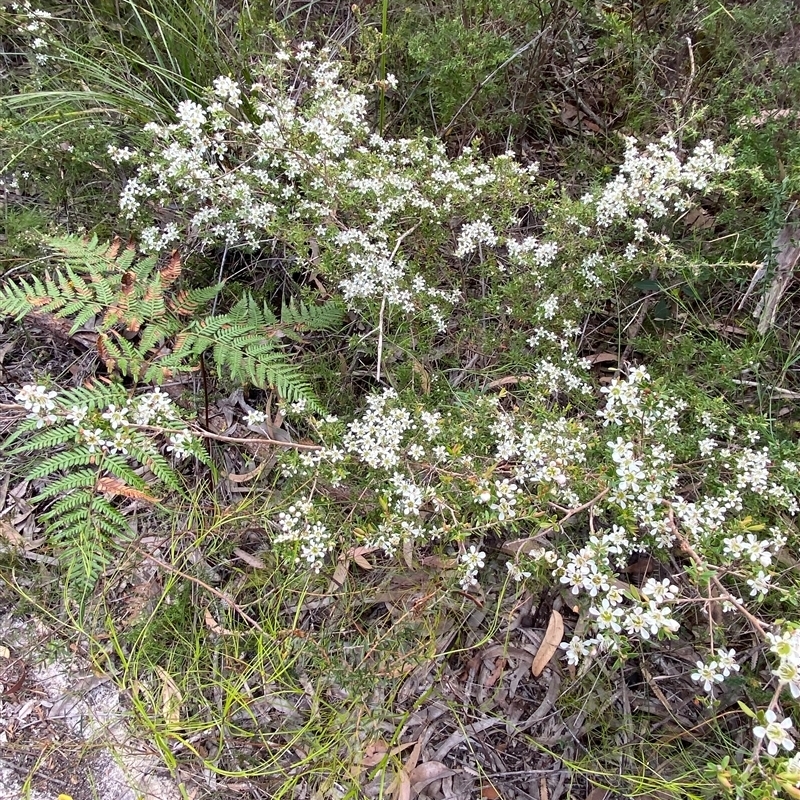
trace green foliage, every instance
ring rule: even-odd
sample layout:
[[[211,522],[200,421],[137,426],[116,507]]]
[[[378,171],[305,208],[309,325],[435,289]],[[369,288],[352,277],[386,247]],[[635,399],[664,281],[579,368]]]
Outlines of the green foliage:
[[[0,158],[9,174],[3,248],[9,274],[0,289],[0,313],[18,321],[61,321],[61,332],[90,341],[112,378],[59,391],[51,410],[12,420],[3,443],[11,472],[29,482],[37,523],[63,565],[69,594],[85,598],[123,554],[134,532],[130,522],[188,498],[190,522],[176,516],[157,608],[140,619],[116,655],[139,686],[134,710],[172,764],[171,727],[224,729],[228,747],[210,767],[225,775],[272,772],[265,796],[342,794],[361,795],[362,744],[374,741],[368,726],[385,714],[402,737],[393,699],[364,714],[359,697],[392,697],[420,663],[429,686],[463,653],[490,640],[513,668],[516,631],[500,623],[535,597],[538,629],[559,592],[566,643],[595,629],[590,596],[569,591],[553,568],[619,523],[680,588],[678,637],[623,638],[617,655],[590,654],[591,669],[562,670],[557,709],[581,749],[554,747],[565,768],[622,794],[709,797],[729,791],[739,797],[798,796],[785,760],[753,752],[753,727],[769,706],[797,715],[795,700],[765,688],[777,660],[750,634],[751,624],[792,629],[800,595],[792,554],[797,548],[797,524],[779,503],[797,496],[797,335],[791,302],[782,309],[773,335],[759,338],[740,297],[759,263],[774,267],[774,243],[800,193],[800,128],[794,111],[800,95],[790,0],[723,6],[674,1],[628,5],[573,1],[465,0],[456,6],[425,0],[324,14],[317,5],[162,0],[82,0],[47,24],[53,47],[50,64],[8,62],[9,90],[0,114]],[[119,187],[154,154],[141,124],[173,122],[179,101],[210,102],[205,88],[218,74],[258,83],[272,44],[263,21],[282,17],[288,54],[322,29],[336,32],[334,49],[362,48],[356,72],[381,92],[372,112],[384,135],[446,131],[446,160],[471,141],[474,152],[513,150],[556,182],[478,196],[465,172],[467,202],[442,196],[441,215],[426,220],[424,204],[396,205],[382,239],[436,290],[461,291],[435,327],[422,304],[403,314],[378,292],[351,305],[314,301],[312,283],[334,293],[352,267],[338,234],[366,225],[433,173],[412,153],[406,179],[356,191],[381,171],[383,155],[361,151],[318,161],[314,169],[269,163],[277,215],[235,265],[214,263],[225,237],[205,246],[205,274],[226,276],[224,287],[174,256],[146,256],[105,236],[129,230],[119,218]],[[627,255],[624,227],[592,228],[587,203],[573,201],[613,173],[622,133],[650,142],[674,130],[681,159],[697,138],[736,143],[737,164],[703,200],[701,223],[659,221]],[[182,383],[201,369],[213,401],[231,388],[269,387],[310,414],[289,410],[287,447],[251,471],[252,452],[224,451],[252,492],[242,501],[201,494],[202,465],[194,464],[190,491],[179,461],[186,451],[208,466],[210,460],[178,411],[141,422],[145,383]],[[650,487],[669,487],[653,513],[703,506],[736,482],[737,463],[769,452],[769,487],[693,543],[702,564],[608,497],[626,453],[609,454],[623,434]],[[640,422],[599,424],[605,391],[640,364],[653,375],[638,399],[653,413],[676,409],[676,430],[653,436]],[[543,447],[542,466],[564,471],[574,493],[543,477],[508,497],[509,481],[519,482],[521,450],[502,457],[513,437],[542,448],[549,434],[586,445],[586,461]],[[186,192],[142,195],[143,225],[177,223],[191,252],[194,213],[215,205]],[[748,593],[762,561],[727,558],[726,537],[788,542],[769,556],[775,587],[762,599]],[[712,700],[689,676],[697,658],[717,658],[721,647],[735,646],[740,670]],[[200,156],[246,184],[255,160],[225,131],[226,152]],[[483,241],[463,259],[452,255],[465,225],[483,220],[503,234],[496,245]],[[43,266],[17,260],[32,253],[32,235],[56,224],[98,235],[51,237]],[[556,261],[516,262],[508,253],[527,237],[558,246]],[[179,724],[150,682],[163,669],[184,694]],[[334,560],[351,554],[332,614],[318,613]],[[382,418],[352,412],[376,386],[398,391]],[[625,606],[646,596],[622,558],[608,574],[625,589]],[[302,771],[291,758],[248,765],[241,752],[288,753],[286,742],[303,746]],[[707,614],[723,589],[752,608],[751,616]],[[505,563],[497,552],[517,536],[542,547]],[[314,88],[288,74],[292,105],[306,103]],[[8,365],[17,353],[2,351],[9,376],[36,374],[41,362]],[[417,563],[416,587],[378,585]],[[258,712],[264,697],[286,696],[267,726]],[[26,46],[11,14],[2,35],[23,54]],[[135,148],[141,160],[110,161],[107,145]],[[674,704],[667,720],[649,691],[657,684]],[[253,122],[254,105],[248,99],[230,112],[237,122]],[[246,526],[258,560],[237,562]],[[402,406],[414,423],[390,443]],[[542,750],[534,728],[516,743]],[[113,427],[111,409],[124,409],[130,424]],[[300,135],[280,152],[305,156]],[[338,187],[335,176],[348,162],[356,168]],[[348,324],[349,353],[336,334]]]
[[[208,465],[208,459],[200,444],[185,426],[178,408],[160,391],[132,396],[120,384],[98,382],[60,392],[38,383],[23,387],[16,399],[29,412],[6,440],[6,456],[25,478],[38,486],[32,502],[43,511],[39,515],[47,543],[54,548],[65,567],[70,593],[80,598],[93,588],[114,556],[133,536],[129,519],[120,509],[119,501],[132,500],[145,505],[159,504],[161,492],[184,497],[186,489],[176,463],[190,454]],[[164,444],[176,462],[171,464],[161,451]]]
[[[71,320],[70,336],[93,320],[97,350],[107,369],[149,383],[162,381],[178,373],[194,371],[205,354],[211,355],[221,378],[262,388],[273,387],[286,401],[304,399],[315,409],[321,408],[311,386],[298,367],[288,361],[286,348],[280,342],[284,336],[297,338],[300,331],[330,330],[342,321],[342,306],[333,301],[318,306],[297,302],[284,306],[280,323],[266,306],[259,306],[249,294],[242,297],[227,313],[204,316],[199,313],[218,294],[222,286],[178,289],[183,266],[176,251],[163,263],[155,256],[140,257],[132,245],[123,248],[119,239],[110,245],[70,236],[47,239],[48,246],[55,252],[55,267],[41,278],[35,275],[5,282],[0,290],[0,313],[18,319],[37,313]]]

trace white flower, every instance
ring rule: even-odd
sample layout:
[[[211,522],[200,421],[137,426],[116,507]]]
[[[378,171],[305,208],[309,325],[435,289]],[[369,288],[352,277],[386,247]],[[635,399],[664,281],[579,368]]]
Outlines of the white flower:
[[[455,253],[456,257],[460,258],[464,258],[475,251],[480,244],[485,244],[492,246],[497,245],[498,237],[488,220],[484,220],[466,224],[462,227]]]
[[[772,674],[778,677],[781,682],[788,684],[792,697],[796,699],[800,696],[800,666],[790,660],[784,660]]]
[[[717,446],[717,442],[713,439],[709,438],[705,438],[698,443],[701,456],[706,457],[710,455]]]
[[[462,566],[462,575],[460,582],[462,588],[465,592],[472,586],[477,584],[477,576],[478,572],[485,564],[485,552],[479,550],[473,544],[468,551],[462,554],[459,559]]]
[[[714,683],[720,683],[724,680],[724,675],[718,671],[718,665],[716,661],[712,661],[706,665],[703,661],[696,661],[697,671],[691,674],[692,680],[702,683],[705,691],[712,694]]]
[[[574,666],[578,664],[582,658],[589,654],[590,647],[587,641],[576,636],[571,639],[569,643],[563,641],[559,646],[566,651],[566,655],[567,663]]]
[[[522,570],[515,562],[507,561],[506,565],[510,578],[517,582],[521,582],[525,578],[531,577],[531,572]]]
[[[621,625],[618,619],[625,613],[622,609],[611,603],[608,599],[604,599],[599,607],[591,607],[589,613],[597,617],[597,625],[600,630],[604,630],[610,628],[617,633],[621,632]]]
[[[795,786],[800,787],[800,755],[793,755],[787,762],[785,768],[785,772],[795,780]]]
[[[195,135],[199,135],[200,129],[206,121],[206,111],[198,104],[189,100],[180,102],[177,108],[177,115],[180,123],[188,133]]]
[[[241,106],[241,92],[238,84],[229,77],[225,76],[218,76],[213,83],[214,91],[217,97],[235,107]]]
[[[104,433],[100,428],[92,430],[90,429],[79,429],[80,436],[86,444],[89,452],[92,453],[96,452],[104,447],[106,443],[103,437]]]
[[[137,398],[133,413],[133,422],[137,425],[145,426],[165,420],[173,420],[177,416],[175,408],[169,396],[157,387],[152,391]]]
[[[421,461],[425,456],[425,449],[420,445],[415,443],[408,447],[407,453],[408,457],[415,461]]]
[[[651,600],[661,603],[665,601],[675,599],[679,591],[678,587],[672,584],[670,580],[666,578],[659,582],[653,578],[649,578],[641,588],[641,593]]]
[[[262,411],[254,409],[251,409],[247,415],[244,418],[245,423],[249,426],[259,425],[265,423],[267,419],[266,413]]]
[[[15,400],[34,416],[38,416],[44,412],[48,412],[54,410],[56,406],[54,399],[58,393],[54,391],[48,391],[46,386],[33,384],[23,386],[16,396]]]
[[[191,454],[191,449],[195,441],[193,436],[190,431],[188,429],[171,434],[168,438],[167,452],[172,452],[177,459],[182,460]]]
[[[119,408],[114,404],[109,404],[106,411],[100,416],[108,421],[112,429],[115,430],[120,427],[124,427],[130,424],[127,417],[128,409],[126,408]]]
[[[128,449],[133,443],[131,435],[123,429],[116,431],[111,441],[106,443],[112,451],[124,454],[124,455],[128,454]]]
[[[308,402],[306,398],[300,398],[290,404],[288,409],[290,413],[298,415],[306,412],[307,408]]]
[[[780,746],[788,751],[793,750],[795,746],[794,742],[788,731],[793,725],[790,715],[779,722],[777,720],[777,716],[774,710],[770,709],[765,712],[766,726],[755,726],[753,730],[754,735],[759,739],[768,738],[767,752],[774,757],[777,753]]]
[[[78,425],[85,419],[89,411],[88,406],[76,406],[71,407],[66,414],[66,419],[72,422],[73,424]]]
[[[770,588],[771,579],[771,575],[767,574],[762,570],[761,570],[754,579],[749,579],[745,582],[751,587],[750,595],[762,597],[766,595]]]
[[[485,559],[486,555],[484,551],[479,551],[476,546],[472,545],[469,550],[461,555],[460,558],[461,563],[465,565],[469,571],[479,570],[485,566]]]
[[[736,651],[732,649],[727,650],[721,647],[716,654],[716,660],[718,668],[721,670],[724,677],[728,677],[731,672],[737,672],[741,669],[735,658]]]

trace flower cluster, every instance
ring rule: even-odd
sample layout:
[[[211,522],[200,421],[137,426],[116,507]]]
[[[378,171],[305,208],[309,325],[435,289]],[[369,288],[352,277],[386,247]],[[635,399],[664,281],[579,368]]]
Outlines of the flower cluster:
[[[370,396],[367,401],[367,409],[361,418],[350,423],[343,441],[344,448],[373,469],[390,469],[399,463],[404,434],[413,427],[412,417],[406,408],[400,406],[390,407],[390,402],[398,397],[393,389],[387,389],[382,394]]]
[[[476,546],[472,545],[469,550],[462,554],[459,559],[462,568],[461,585],[465,591],[469,588],[477,583],[477,577],[479,570],[485,566],[485,560],[486,556],[485,552],[479,550]]]
[[[34,8],[30,0],[22,0],[22,2],[12,3],[10,8],[18,15],[19,23],[17,30],[19,34],[26,38],[35,62],[40,65],[46,64],[50,57],[50,51],[53,45],[54,41],[49,28],[49,22],[54,16],[44,9]]]
[[[685,211],[688,207],[688,191],[702,192],[708,189],[712,177],[725,171],[730,164],[730,158],[715,151],[713,143],[706,139],[698,143],[690,157],[682,164],[679,158],[677,142],[672,135],[665,135],[659,142],[649,144],[642,151],[634,137],[627,137],[624,161],[616,178],[606,185],[598,198],[588,197],[586,202],[594,204],[598,224],[606,228],[615,221],[627,219],[633,213],[646,213],[655,219],[663,218],[671,211]],[[637,221],[640,227],[638,238],[642,237],[646,223],[640,216]]]
[[[333,536],[324,523],[318,518],[319,514],[310,497],[305,497],[300,499],[278,515],[276,522],[278,532],[274,537],[275,544],[291,543],[299,545],[299,552],[296,558],[296,563],[303,563],[318,574],[334,543]]]
[[[735,650],[722,648],[717,651],[715,658],[709,662],[697,661],[697,670],[691,674],[691,679],[702,684],[705,691],[713,695],[715,684],[720,683],[733,672],[738,672],[740,668],[735,659]]]
[[[87,403],[73,402],[73,396],[69,391],[61,394],[41,384],[30,384],[22,387],[14,399],[28,412],[27,417],[38,428],[69,424],[74,430],[74,443],[85,447],[89,453],[131,455],[134,444],[132,433],[136,428],[153,427],[165,430],[166,450],[179,460],[201,453],[201,446],[198,440],[181,422],[178,409],[169,397],[158,388],[123,401],[109,402],[100,407],[91,406]]]
[[[141,224],[141,240],[147,250],[156,251],[171,247],[178,237],[204,245],[253,248],[273,239],[284,241],[298,261],[333,276],[349,305],[374,298],[405,313],[422,312],[444,331],[447,306],[460,299],[459,287],[440,286],[441,273],[414,258],[434,241],[454,246],[444,223],[456,216],[470,218],[478,206],[500,208],[496,221],[505,226],[515,220],[514,209],[525,203],[535,171],[517,164],[511,152],[486,162],[468,148],[458,159],[449,158],[442,143],[433,139],[391,141],[369,132],[367,95],[346,87],[339,78],[340,67],[327,49],[314,56],[307,42],[294,53],[280,52],[272,63],[265,65],[261,79],[247,88],[226,75],[215,79],[205,104],[184,100],[175,110],[176,121],[170,125],[147,124],[153,146],[138,151],[113,147],[112,157],[135,168],[119,199],[124,216]],[[464,256],[480,241],[492,246],[498,242],[485,221],[463,229],[455,249]],[[307,88],[300,96],[291,88],[302,80]],[[171,221],[152,225],[169,208]]]
[[[36,421],[37,428],[52,424],[58,420],[58,416],[54,413],[57,407],[55,400],[57,393],[42,385],[33,384],[23,386],[14,399],[28,412],[28,418]]]

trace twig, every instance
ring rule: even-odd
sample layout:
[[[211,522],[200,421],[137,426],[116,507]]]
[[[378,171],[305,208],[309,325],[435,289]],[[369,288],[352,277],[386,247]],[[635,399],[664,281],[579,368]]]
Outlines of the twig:
[[[376,374],[376,381],[380,384],[381,376],[381,370],[383,347],[383,325],[386,301],[386,296],[384,292],[381,302],[378,327],[378,344]],[[389,265],[393,262],[403,240],[418,228],[421,222],[417,222],[414,226],[399,236],[391,253],[389,259]]]
[[[610,488],[606,488],[590,500],[580,506],[567,510],[565,515],[559,521],[548,527],[541,530],[533,536],[507,542],[502,545],[501,550],[506,553],[516,556],[523,552],[523,548],[539,539],[543,536],[551,532],[557,527],[561,527],[566,521],[580,513],[591,508],[609,493]],[[559,510],[564,511],[562,507],[555,506],[555,504],[550,503],[551,507],[555,507]]]
[[[800,392],[797,392],[779,387],[760,383],[755,381],[732,379],[731,382],[735,384],[740,385],[764,389],[776,395],[789,399],[800,399]]]
[[[690,63],[690,73],[683,93],[682,100],[683,105],[686,105],[689,99],[696,72],[695,60],[693,50],[693,43],[691,38],[688,34],[685,38],[687,43]]]
[[[184,572],[173,565],[166,562],[139,548],[134,546],[131,549],[138,554],[170,572],[199,586],[215,596],[221,600],[237,613],[249,624],[255,629],[261,633],[266,635],[266,631],[262,628],[258,622],[250,616],[227,594],[215,588],[201,579]]]
[[[273,445],[279,447],[310,451],[320,450],[323,446],[310,444],[305,444],[297,442],[288,442],[275,439],[259,437],[232,437],[213,433],[200,428],[194,428],[193,432],[202,437],[225,442],[247,444],[264,444]]]
[[[52,785],[60,787],[63,786],[63,782],[49,776],[38,771],[41,765],[38,762],[34,767],[33,773],[28,769],[9,760],[5,759],[0,759],[0,766],[16,772],[21,775],[28,777],[35,777],[43,780]]]
[[[731,594],[690,545],[688,541],[680,532],[675,521],[673,506],[668,503],[669,511],[668,518],[670,526],[682,549],[694,562],[700,569],[710,573],[710,582],[714,584],[723,599],[735,606],[738,611],[747,619],[762,638],[766,639],[767,626],[750,612],[740,601]]]
[[[628,343],[625,348],[621,357],[620,362],[624,362],[628,360],[633,350],[635,337],[637,336],[643,324],[655,293],[646,297],[643,301],[627,333],[628,337]],[[658,273],[658,266],[654,265],[651,271],[649,279],[652,282],[656,280]]]
[[[385,293],[381,300],[381,304],[379,313],[378,332],[377,360],[376,371],[376,381],[380,384],[381,376],[381,370],[383,347],[383,326],[386,298]]]

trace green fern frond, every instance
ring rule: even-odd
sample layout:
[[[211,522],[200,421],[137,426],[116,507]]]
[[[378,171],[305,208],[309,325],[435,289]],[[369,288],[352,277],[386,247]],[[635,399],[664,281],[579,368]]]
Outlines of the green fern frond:
[[[272,387],[288,402],[304,398],[311,408],[320,412],[321,406],[308,381],[299,368],[288,361],[286,351],[278,344],[274,328],[266,327],[261,309],[244,299],[229,314],[209,317],[194,323],[187,330],[185,338],[166,361],[177,369],[206,351],[211,351],[219,375],[239,383],[249,384],[262,388]]]
[[[119,406],[124,405],[128,399],[128,392],[120,383],[104,383],[98,381],[91,386],[71,388],[62,391],[59,396],[64,405],[69,406],[85,407],[91,412],[106,408],[110,403]]]
[[[78,428],[68,422],[64,424],[40,430],[23,444],[11,450],[8,454],[13,455],[52,449],[67,442],[74,440],[78,432]],[[16,430],[16,434],[30,432],[31,427],[36,430],[35,421],[32,426],[27,426],[27,431]],[[13,440],[11,436],[6,439],[6,446]],[[19,438],[15,434],[13,439]]]
[[[61,477],[39,491],[34,499],[37,502],[78,489],[83,489],[94,488],[96,484],[98,476],[97,471],[93,469],[84,469]]]
[[[306,304],[301,301],[290,301],[289,305],[284,305],[281,312],[281,324],[286,325],[293,325],[309,331],[334,330],[340,328],[344,320],[345,310],[341,303],[334,301],[329,301],[320,305]]]
[[[64,520],[75,509],[80,507],[84,502],[84,491],[68,494],[54,501],[49,510],[39,515],[39,520],[43,522],[58,518]]]
[[[36,431],[40,427],[37,419],[24,419],[18,422],[14,431],[5,437],[3,444],[8,454],[12,454],[17,451],[12,450],[8,450],[9,446],[26,434]]]
[[[92,464],[97,458],[97,454],[89,451],[88,447],[82,446],[60,452],[48,457],[41,461],[34,467],[27,472],[26,477],[31,480],[41,479],[57,472],[71,470],[77,467]]]
[[[140,338],[137,349],[143,358],[168,338],[170,334],[168,330],[156,324],[148,324],[141,332]]]
[[[125,457],[117,454],[107,454],[103,457],[101,465],[103,469],[109,472],[129,486],[135,489],[144,490],[148,488],[147,484],[135,471]]]
[[[67,583],[72,595],[86,591],[95,586],[102,572],[110,561],[112,550],[109,544],[130,538],[130,525],[105,499],[86,489],[80,489],[71,494],[71,510],[58,516],[54,515],[55,508],[41,518],[47,522],[47,533],[53,543],[60,546],[60,558],[65,567]]]

